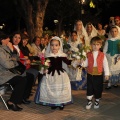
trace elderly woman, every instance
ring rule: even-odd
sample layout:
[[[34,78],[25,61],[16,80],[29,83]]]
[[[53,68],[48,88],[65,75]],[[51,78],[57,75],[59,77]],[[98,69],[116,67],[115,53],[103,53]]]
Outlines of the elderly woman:
[[[40,37],[36,36],[37,37],[34,37],[32,45],[31,43],[32,48],[33,46],[34,52],[33,56],[38,56],[38,54],[42,52],[40,46]]]
[[[17,105],[23,103],[23,99],[27,99],[26,98],[28,95],[29,89],[31,89],[29,85],[27,83],[27,77],[24,75],[20,75],[12,72],[11,73],[9,69],[13,68],[17,66],[18,66],[17,59],[18,61],[18,58],[16,54],[14,54],[15,51],[13,49],[12,43],[9,42],[10,40],[8,36],[2,33],[0,35],[0,85],[7,83],[10,83],[13,87],[14,89],[9,100],[7,102],[8,108],[14,111],[20,111],[23,109]]]

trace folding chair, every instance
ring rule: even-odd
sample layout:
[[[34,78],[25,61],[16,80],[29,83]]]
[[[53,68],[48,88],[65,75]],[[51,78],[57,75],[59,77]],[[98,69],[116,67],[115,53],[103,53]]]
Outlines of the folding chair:
[[[7,109],[8,111],[9,109],[6,102],[5,101],[3,97],[3,96],[6,92],[9,86],[10,87],[12,91],[13,89],[13,88],[9,83],[5,83],[7,84],[0,85],[0,97],[2,101]]]

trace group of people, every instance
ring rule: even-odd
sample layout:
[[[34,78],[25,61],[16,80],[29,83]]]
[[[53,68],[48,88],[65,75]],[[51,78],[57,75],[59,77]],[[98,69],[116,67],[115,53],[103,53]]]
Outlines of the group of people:
[[[25,34],[21,34],[20,32],[16,32],[11,36],[9,36],[1,32],[0,35],[0,47],[1,51],[0,58],[0,85],[7,83],[11,84],[13,87],[14,88],[10,98],[7,102],[8,108],[13,110],[16,111],[21,111],[22,109],[23,108],[19,107],[19,104],[30,104],[29,95],[30,97],[32,88],[38,78],[38,82],[41,80],[42,76],[39,72],[40,71],[31,67],[31,62],[37,59],[37,60],[39,59],[36,52],[35,52],[37,47],[35,48],[28,44],[29,36]],[[20,74],[19,72],[15,72],[15,71],[14,67],[19,66],[19,62],[23,64],[25,67],[24,73]],[[40,41],[40,37],[35,37],[34,44],[39,47],[38,41]],[[40,52],[38,48],[37,50],[38,54]],[[12,72],[11,70],[12,69]],[[14,69],[14,72],[13,70]]]
[[[44,42],[44,38],[35,37],[32,44],[28,44],[29,36],[25,34],[21,36],[19,32],[14,33],[12,37],[10,43],[10,38],[5,34],[0,34],[0,84],[10,83],[14,89],[9,100],[7,102],[8,108],[15,111],[20,111],[23,109],[18,105],[23,103],[28,104],[30,103],[29,98],[31,91],[32,87],[36,81],[36,78],[38,78],[38,87],[35,96],[34,100],[36,104],[49,105],[53,110],[59,107],[60,111],[64,109],[65,105],[73,103],[71,91],[71,83],[70,85],[71,78],[69,74],[70,68],[67,66],[72,66],[75,68],[71,71],[77,72],[78,67],[85,69],[86,73],[86,80],[87,88],[86,93],[88,101],[86,105],[86,109],[90,109],[93,103],[92,98],[95,98],[94,104],[94,108],[97,109],[99,108],[99,102],[102,96],[103,87],[103,83],[104,79],[110,81],[107,88],[109,89],[113,83],[116,88],[119,77],[120,70],[119,66],[120,62],[119,60],[120,58],[119,54],[120,50],[120,30],[119,26],[115,25],[111,26],[107,37],[103,45],[103,37],[100,37],[105,35],[105,31],[101,29],[101,24],[98,24],[99,28],[98,32],[93,25],[89,22],[84,28],[82,21],[78,20],[75,25],[74,31],[71,34],[66,42],[70,47],[72,51],[76,48],[80,48],[86,46],[90,46],[90,50],[86,54],[86,58],[77,60],[68,58],[70,51],[64,49],[64,41],[60,38],[56,36],[52,37],[48,43],[48,40],[46,46],[40,45],[40,43]],[[44,71],[44,74],[40,74],[39,70],[32,68],[30,64],[32,61],[39,60],[38,55],[40,52],[44,53],[45,57],[50,59],[50,65],[47,71]],[[9,69],[18,66],[18,60],[27,67],[23,74],[12,73]],[[63,67],[63,63],[67,64],[66,68]],[[82,79],[83,76],[79,78]],[[76,79],[76,75],[75,78],[72,79]]]

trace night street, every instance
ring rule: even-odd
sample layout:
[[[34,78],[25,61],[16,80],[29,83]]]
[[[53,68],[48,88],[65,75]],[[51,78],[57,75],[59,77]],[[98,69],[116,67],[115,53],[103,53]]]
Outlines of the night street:
[[[62,111],[58,110],[60,109],[55,110],[51,110],[51,108],[46,106],[38,105],[37,105],[33,102],[29,105],[22,105],[23,109],[24,108],[22,112],[19,112],[7,111],[3,103],[0,100],[0,120],[119,120],[120,118],[120,113],[119,115],[120,107],[120,95],[119,90],[120,92],[120,86],[117,88],[113,88],[110,90],[105,90],[104,88],[103,97],[100,103],[100,108],[96,110],[92,106],[91,110],[86,110],[85,107],[86,103],[86,99],[85,90],[73,91],[72,90],[74,104],[66,106],[64,110]],[[33,95],[31,98],[32,102],[33,100]],[[6,95],[5,98],[7,98]]]

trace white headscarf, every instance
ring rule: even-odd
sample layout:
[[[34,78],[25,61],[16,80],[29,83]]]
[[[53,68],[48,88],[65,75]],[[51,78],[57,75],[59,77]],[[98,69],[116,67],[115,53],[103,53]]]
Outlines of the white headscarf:
[[[116,27],[118,30],[118,34],[115,39],[118,38],[116,39],[120,39],[120,27],[114,25],[113,27]],[[109,39],[107,40],[112,39],[112,36],[110,31],[109,30],[108,38]],[[114,39],[115,38],[113,38],[113,39]]]
[[[82,32],[81,35],[83,35],[85,40],[85,45],[89,45],[89,39],[86,31],[81,20],[78,20],[76,23],[79,22],[80,22],[82,26],[81,31]],[[77,31],[77,33],[79,32],[76,30],[76,24],[75,24],[74,29],[76,31]],[[78,34],[78,41],[80,39],[80,35]]]
[[[91,25],[92,27],[91,35],[90,35],[91,37],[94,37],[97,36],[97,31],[96,28],[92,25],[92,23],[87,23],[85,27],[87,33],[87,27],[88,25]],[[89,37],[89,36],[88,36]]]
[[[63,45],[61,39],[58,37],[56,36],[52,38],[49,43],[46,49],[45,53],[45,57],[58,57],[56,56],[60,57],[64,57],[68,56],[64,53],[63,52]],[[51,49],[50,48],[50,44],[51,40],[58,40],[60,43],[60,48],[57,54],[52,53]]]
[[[97,36],[97,32],[96,28],[91,24],[93,23],[87,23],[85,27],[87,33],[87,26],[90,25],[92,26],[92,30],[90,34],[90,36],[88,36],[89,40],[89,45],[91,40],[91,39],[96,36]]]

